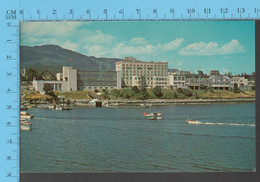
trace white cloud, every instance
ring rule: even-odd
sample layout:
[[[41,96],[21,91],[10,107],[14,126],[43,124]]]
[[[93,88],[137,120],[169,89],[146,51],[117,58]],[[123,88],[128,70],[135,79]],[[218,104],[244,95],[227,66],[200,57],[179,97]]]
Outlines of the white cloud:
[[[96,44],[111,43],[113,42],[114,38],[113,36],[109,34],[105,34],[103,33],[99,30],[96,31],[92,33],[90,34],[92,35],[84,35],[85,37],[84,41],[85,40],[87,44],[91,43]]]
[[[162,45],[161,49],[164,51],[167,51],[174,50],[181,46],[181,45],[184,40],[183,38],[177,38],[177,39],[163,45]]]
[[[80,22],[22,22],[21,25],[21,30],[22,34],[24,34],[32,36],[45,36],[43,35],[52,36],[63,36],[68,34],[69,33],[73,33],[78,26],[82,25],[82,23]]]
[[[244,53],[245,51],[241,44],[240,44],[238,40],[234,39],[229,42],[225,44],[222,46],[219,45],[218,42],[210,42],[208,43],[202,42],[190,44],[187,46],[181,49],[179,52],[180,55],[191,56],[201,56],[220,55],[224,55],[240,53]]]
[[[148,43],[148,42],[145,38],[141,37],[137,37],[133,38],[130,40],[130,44],[137,45],[149,44]]]

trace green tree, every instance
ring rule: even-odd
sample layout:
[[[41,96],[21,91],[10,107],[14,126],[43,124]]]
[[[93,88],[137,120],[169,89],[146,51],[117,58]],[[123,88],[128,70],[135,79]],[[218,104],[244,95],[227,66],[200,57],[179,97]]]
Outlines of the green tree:
[[[163,94],[161,90],[161,87],[157,86],[154,88],[153,89],[153,94],[154,94],[156,98],[160,98],[164,95]]]
[[[44,91],[46,95],[51,95],[52,97],[53,93],[53,86],[50,84],[46,83],[45,85],[44,83],[43,91]]]
[[[35,69],[31,68],[29,68],[26,72],[26,79],[27,81],[31,81],[34,79],[32,78],[37,78],[38,77],[38,73]]]
[[[116,89],[114,89],[110,91],[110,94],[112,98],[118,98],[120,93],[120,91]]]
[[[110,94],[109,96],[108,90],[104,89],[103,90],[102,95],[104,99],[110,99]]]
[[[139,89],[137,86],[135,86],[131,88],[135,93],[136,94],[138,94],[140,90]]]
[[[149,93],[148,95],[147,91],[145,87],[143,87],[139,90],[141,91],[137,94],[136,98],[139,99],[140,99],[144,100],[149,98]]]

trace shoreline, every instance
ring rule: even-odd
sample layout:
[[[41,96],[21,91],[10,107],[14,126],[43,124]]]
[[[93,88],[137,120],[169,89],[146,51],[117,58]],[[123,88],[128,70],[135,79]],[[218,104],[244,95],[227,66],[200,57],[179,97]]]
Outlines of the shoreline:
[[[167,105],[186,104],[207,104],[226,103],[244,103],[255,102],[255,98],[241,98],[237,99],[158,99],[140,100],[107,100],[108,104],[117,104],[115,103],[122,105],[137,105],[143,104],[162,105]]]
[[[221,99],[158,99],[138,100],[100,100],[103,102],[102,107],[110,106],[134,106],[141,107],[160,106],[181,105],[190,105],[209,104],[229,104],[234,103],[232,104],[239,103],[251,103],[256,101],[255,98],[251,98],[227,99],[223,99],[219,98]],[[84,100],[71,99],[71,104],[68,105],[71,106],[79,106],[77,107],[83,106],[87,106],[92,107],[95,105],[90,105],[88,101],[86,100],[82,101]],[[41,108],[48,108],[49,103],[45,102],[38,102],[36,103],[32,103],[26,106],[32,107]],[[106,103],[107,105],[103,104]]]

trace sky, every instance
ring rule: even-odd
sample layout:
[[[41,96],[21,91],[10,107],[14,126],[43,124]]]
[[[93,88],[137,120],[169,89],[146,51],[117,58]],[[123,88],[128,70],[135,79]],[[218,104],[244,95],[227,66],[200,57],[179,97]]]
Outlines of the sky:
[[[135,57],[139,60],[144,61],[149,61],[168,62],[168,67],[188,71],[197,72],[197,70],[201,70],[208,74],[211,69],[219,70],[222,74],[230,72],[234,74],[239,73],[251,73],[255,71],[255,30],[254,21],[130,21],[126,22],[108,21],[103,21],[65,22],[21,22],[21,45],[32,46],[51,44],[57,45],[89,56],[114,58]]]

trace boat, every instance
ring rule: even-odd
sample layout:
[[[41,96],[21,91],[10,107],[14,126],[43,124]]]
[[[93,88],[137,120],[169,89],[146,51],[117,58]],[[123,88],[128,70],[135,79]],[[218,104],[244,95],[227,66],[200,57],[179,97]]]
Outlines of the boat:
[[[56,106],[56,110],[61,111],[63,110],[63,107],[61,106]]]
[[[147,119],[152,120],[160,120],[163,118],[161,117],[162,113],[161,112],[151,113],[148,114],[143,111],[143,113],[142,111],[143,116],[150,117]]]
[[[189,124],[200,124],[202,123],[196,120],[193,120],[189,119],[185,121]]]
[[[32,128],[32,123],[24,119],[21,119],[20,122],[20,129],[26,131],[30,131]]]
[[[29,112],[23,111],[21,111],[20,114],[20,118],[23,119],[31,119],[35,117],[33,115],[28,113]]]
[[[55,105],[51,104],[48,106],[48,109],[55,109]]]
[[[28,109],[25,105],[21,105],[20,108],[20,110],[27,110]]]

